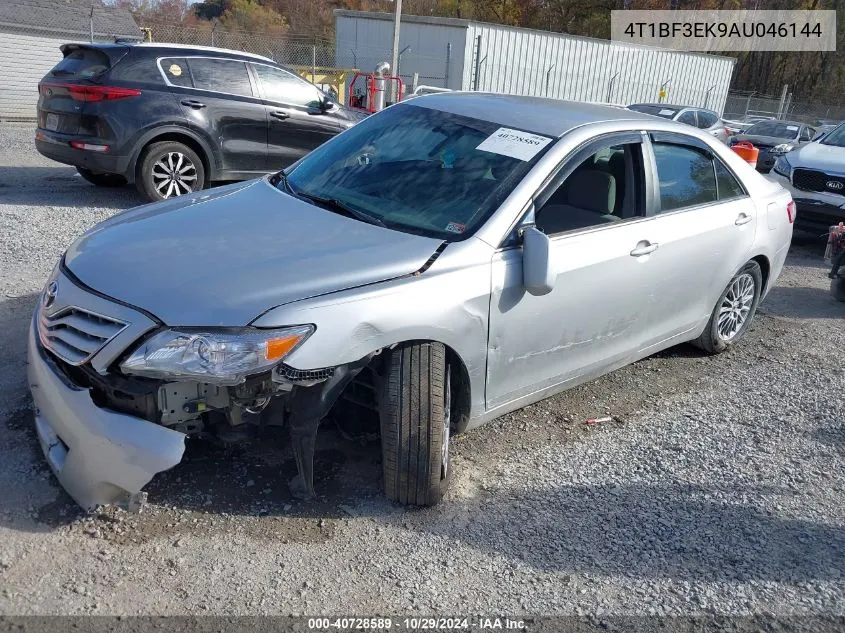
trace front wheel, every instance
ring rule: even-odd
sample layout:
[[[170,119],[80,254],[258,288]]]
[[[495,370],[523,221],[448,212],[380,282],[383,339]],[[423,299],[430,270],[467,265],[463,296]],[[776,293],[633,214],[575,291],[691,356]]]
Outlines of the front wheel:
[[[181,143],[173,141],[165,141],[151,144],[144,150],[139,159],[139,171],[137,179],[137,186],[140,193],[149,200],[155,201],[188,194],[202,190],[205,185],[204,167],[200,158],[192,149]]]
[[[749,261],[734,276],[720,296],[704,331],[694,344],[711,354],[721,353],[741,339],[746,333],[756,312],[762,289],[762,274],[759,264],[754,261]]]
[[[381,384],[379,404],[385,494],[389,499],[403,504],[429,506],[438,503],[447,489],[450,476],[449,442],[451,431],[451,381],[444,344],[427,342],[400,346],[388,352],[384,374]]]

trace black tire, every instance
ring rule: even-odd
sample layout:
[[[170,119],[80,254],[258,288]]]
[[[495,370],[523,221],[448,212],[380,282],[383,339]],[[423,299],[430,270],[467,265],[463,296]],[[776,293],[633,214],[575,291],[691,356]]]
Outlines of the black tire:
[[[451,384],[444,346],[438,342],[401,345],[388,352],[380,391],[379,406],[385,495],[391,500],[408,505],[432,506],[439,502],[448,487],[451,471],[449,452],[451,393]]]
[[[127,184],[126,178],[119,174],[105,173],[96,173],[82,167],[77,166],[76,169],[80,176],[88,182],[97,186],[104,187],[121,187]]]
[[[150,201],[157,201],[202,190],[206,183],[203,163],[195,151],[183,144],[173,140],[149,144],[142,152],[139,158],[136,185],[140,194]],[[180,165],[178,179],[173,179],[173,173],[167,165]],[[183,162],[179,163],[177,158],[181,156]]]
[[[845,278],[839,277],[831,280],[830,289],[831,294],[836,300],[841,302],[845,302]]]
[[[762,289],[762,274],[759,264],[754,261],[749,261],[734,276],[721,294],[716,304],[709,320],[702,334],[692,343],[710,354],[717,354],[723,352],[743,338],[749,328],[757,309]],[[749,279],[753,282],[753,292],[750,301],[741,301],[739,311],[746,307],[748,311],[738,330],[729,336],[725,336],[720,330],[719,316],[728,295],[741,278],[744,282]]]

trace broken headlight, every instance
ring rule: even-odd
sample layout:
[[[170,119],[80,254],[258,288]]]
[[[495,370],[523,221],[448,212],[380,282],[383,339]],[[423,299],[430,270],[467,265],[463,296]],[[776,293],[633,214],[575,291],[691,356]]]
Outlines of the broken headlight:
[[[119,366],[126,374],[168,379],[182,378],[223,385],[238,385],[248,376],[268,370],[300,346],[314,331],[314,325],[299,325],[280,329],[266,330],[247,328],[231,331],[165,330],[145,341]]]

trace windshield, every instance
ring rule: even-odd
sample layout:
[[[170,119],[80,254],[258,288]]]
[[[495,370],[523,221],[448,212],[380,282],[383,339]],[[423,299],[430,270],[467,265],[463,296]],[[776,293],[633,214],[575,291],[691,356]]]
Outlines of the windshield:
[[[767,136],[788,139],[797,139],[800,126],[792,123],[769,121],[756,123],[746,130],[745,134],[750,135]]]
[[[672,119],[679,110],[670,106],[664,106],[657,104],[634,104],[628,106],[627,109],[669,119]]]
[[[367,214],[386,227],[451,240],[460,240],[474,233],[501,203],[551,145],[553,139],[528,132],[506,128],[494,123],[409,104],[398,104],[368,118],[306,156],[287,176],[287,184],[293,194]],[[284,191],[283,180],[276,185]]]
[[[845,147],[845,122],[833,130],[827,133],[825,137],[820,142],[821,144],[841,147]]]

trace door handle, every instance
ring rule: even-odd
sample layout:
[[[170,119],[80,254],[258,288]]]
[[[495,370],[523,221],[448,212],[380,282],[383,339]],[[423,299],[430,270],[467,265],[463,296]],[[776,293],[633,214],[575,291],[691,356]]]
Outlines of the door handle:
[[[748,215],[744,213],[740,213],[735,222],[736,225],[743,225],[751,221],[752,217]]]
[[[656,243],[652,243],[646,240],[643,240],[638,243],[636,248],[631,251],[629,255],[636,257],[640,257],[649,254],[653,252],[660,246]]]
[[[272,111],[271,113],[270,111],[270,116],[279,120],[284,120],[289,118],[290,116],[289,114],[283,111]]]
[[[190,99],[187,99],[180,102],[182,105],[196,109],[200,109],[206,107],[206,104],[199,101]]]

